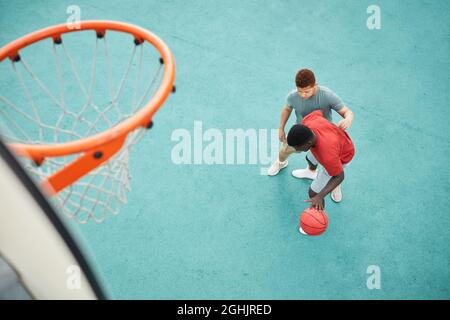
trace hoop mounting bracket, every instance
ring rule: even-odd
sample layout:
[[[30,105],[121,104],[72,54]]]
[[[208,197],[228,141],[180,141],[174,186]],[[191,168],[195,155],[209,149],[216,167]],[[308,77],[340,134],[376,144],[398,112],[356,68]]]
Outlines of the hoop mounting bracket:
[[[127,135],[125,135],[117,138],[86,152],[80,157],[61,169],[51,175],[47,180],[42,183],[42,186],[50,196],[55,195],[60,191],[78,180],[113,156],[123,145],[126,139]]]

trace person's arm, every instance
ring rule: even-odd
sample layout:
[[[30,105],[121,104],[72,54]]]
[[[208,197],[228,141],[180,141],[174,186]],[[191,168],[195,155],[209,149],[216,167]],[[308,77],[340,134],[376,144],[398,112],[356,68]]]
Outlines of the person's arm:
[[[337,125],[344,130],[347,130],[351,125],[354,117],[353,112],[347,107],[345,106],[343,107],[337,111],[343,118],[343,119],[339,121]]]
[[[281,116],[279,130],[279,137],[280,141],[286,141],[285,124],[286,126],[287,121],[289,118],[292,111],[292,108],[290,108],[286,105],[283,109],[281,113]]]
[[[332,192],[335,188],[341,184],[344,179],[344,171],[342,171],[342,173],[336,176],[332,176],[331,178],[326,185],[319,193],[314,195],[310,194],[311,198],[308,202],[312,202],[311,203],[312,206],[319,210],[323,210],[324,200],[325,196]]]

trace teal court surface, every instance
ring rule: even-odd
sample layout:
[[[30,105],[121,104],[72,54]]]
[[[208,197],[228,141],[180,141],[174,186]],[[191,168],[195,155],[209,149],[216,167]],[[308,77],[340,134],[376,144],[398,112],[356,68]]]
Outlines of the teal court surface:
[[[131,23],[152,31],[170,47],[176,62],[176,93],[171,95],[154,117],[154,126],[132,149],[130,155],[131,190],[117,217],[110,214],[104,222],[80,225],[66,218],[80,234],[111,298],[124,299],[450,299],[450,129],[448,123],[450,71],[450,3],[445,1],[264,1],[19,1],[0,1],[0,46],[32,31],[65,22],[71,14],[66,11],[70,5],[79,6],[81,20],[113,20]],[[305,202],[310,182],[292,178],[291,170],[305,167],[304,155],[291,155],[288,167],[272,178],[263,174],[270,164],[266,156],[277,155],[270,140],[272,129],[277,129],[286,94],[295,88],[294,76],[301,67],[314,70],[318,83],[336,92],[356,115],[349,132],[357,153],[346,171],[342,202],[337,204],[326,198],[329,227],[323,235],[316,237],[303,236],[298,232],[299,214],[309,205]],[[248,142],[244,146],[244,159],[230,158],[226,131],[239,129],[265,135],[257,141],[259,155],[255,159]],[[212,138],[205,137],[207,131],[222,142],[221,151],[213,161],[204,157]],[[372,4],[380,7],[380,29],[368,29],[368,8]],[[371,289],[367,286],[374,266],[381,272],[380,288]],[[1,77],[0,94],[12,96],[21,93]],[[184,160],[173,158],[181,137],[185,138]],[[51,74],[44,71],[40,76],[43,82],[52,83]],[[89,70],[90,61],[82,62],[79,68]],[[81,55],[86,48],[74,48],[74,52]],[[334,112],[333,119],[336,124],[341,117]],[[110,46],[111,55],[120,48]],[[295,122],[292,114],[288,127]]]

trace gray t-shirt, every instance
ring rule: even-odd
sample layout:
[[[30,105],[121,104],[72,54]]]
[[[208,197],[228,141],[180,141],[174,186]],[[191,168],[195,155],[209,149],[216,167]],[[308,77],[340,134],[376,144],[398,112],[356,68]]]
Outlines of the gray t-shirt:
[[[301,122],[302,118],[310,113],[316,110],[322,110],[324,117],[331,121],[332,121],[332,115],[331,110],[339,111],[344,105],[343,101],[333,92],[329,88],[322,86],[318,86],[318,89],[315,95],[305,100],[298,94],[297,90],[293,90],[293,91],[289,93],[286,99],[286,104],[290,109],[295,109],[295,113],[297,117],[297,123]]]

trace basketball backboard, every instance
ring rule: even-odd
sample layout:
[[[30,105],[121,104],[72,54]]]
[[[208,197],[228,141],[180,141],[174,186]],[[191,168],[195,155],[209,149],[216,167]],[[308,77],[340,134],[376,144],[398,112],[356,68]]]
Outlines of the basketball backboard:
[[[21,165],[5,145],[0,141],[0,282],[0,299],[102,299],[106,298],[98,277],[88,260],[87,255],[67,223],[60,217],[34,182],[23,169]]]

